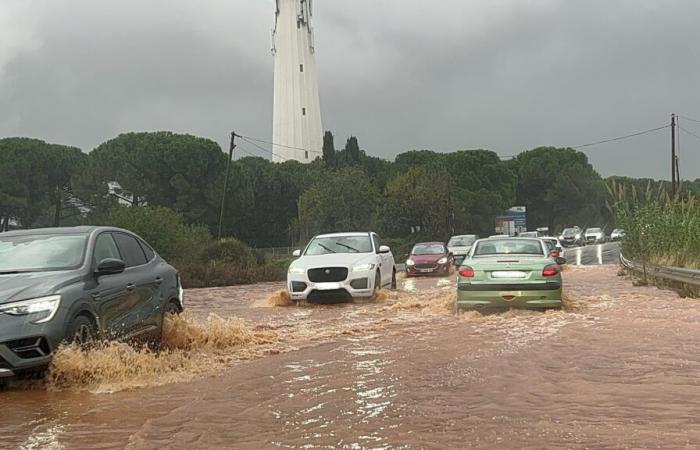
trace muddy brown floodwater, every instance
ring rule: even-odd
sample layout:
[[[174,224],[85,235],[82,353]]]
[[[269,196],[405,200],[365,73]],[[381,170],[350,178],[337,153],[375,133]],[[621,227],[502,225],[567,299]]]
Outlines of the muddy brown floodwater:
[[[274,307],[268,300],[281,284],[188,291],[189,315],[169,325],[168,350],[155,354],[114,344],[88,354],[68,349],[58,355],[48,381],[11,387],[0,393],[0,448],[378,448],[700,448],[700,313],[697,300],[681,299],[676,294],[649,287],[632,287],[631,281],[617,276],[616,266],[570,268],[565,273],[567,310],[547,313],[509,312],[485,316],[472,312],[455,318],[449,308],[455,293],[454,279],[402,280],[400,291],[384,293],[378,302],[332,306]]]

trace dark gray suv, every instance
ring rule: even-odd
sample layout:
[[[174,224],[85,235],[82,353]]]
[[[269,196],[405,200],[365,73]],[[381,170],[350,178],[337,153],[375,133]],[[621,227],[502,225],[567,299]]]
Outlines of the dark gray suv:
[[[106,227],[76,227],[14,231],[0,234],[0,380],[26,372],[39,371],[47,367],[56,348],[63,342],[73,342],[83,345],[97,339],[152,341],[161,339],[164,314],[181,312],[183,305],[183,293],[178,272],[163,260],[143,239],[126,230]]]

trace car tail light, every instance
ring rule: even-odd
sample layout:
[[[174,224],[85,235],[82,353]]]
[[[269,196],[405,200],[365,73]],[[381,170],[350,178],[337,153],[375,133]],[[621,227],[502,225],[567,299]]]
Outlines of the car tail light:
[[[556,258],[560,256],[558,250],[552,250],[550,254],[551,257]]]
[[[473,278],[475,275],[474,269],[468,266],[463,266],[459,268],[459,272],[458,272],[461,277],[468,278]]]
[[[543,270],[542,275],[542,276],[546,277],[550,277],[558,275],[560,271],[558,266],[554,264],[546,266]]]

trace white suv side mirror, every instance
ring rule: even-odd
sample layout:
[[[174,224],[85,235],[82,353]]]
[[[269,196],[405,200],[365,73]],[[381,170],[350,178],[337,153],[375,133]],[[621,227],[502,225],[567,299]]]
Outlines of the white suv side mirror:
[[[387,245],[383,245],[379,247],[379,253],[389,253],[391,252],[390,247],[386,246]]]
[[[301,255],[301,250],[297,249],[298,250],[294,250],[292,254],[295,257],[300,257]]]

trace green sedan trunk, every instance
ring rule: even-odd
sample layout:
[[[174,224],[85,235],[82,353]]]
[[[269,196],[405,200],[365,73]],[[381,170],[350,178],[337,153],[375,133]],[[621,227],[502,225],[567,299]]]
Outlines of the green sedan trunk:
[[[559,267],[552,259],[541,256],[516,256],[495,255],[491,256],[466,258],[460,270],[456,307],[460,309],[523,308],[536,309],[561,308],[562,280]]]

